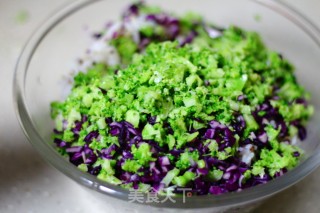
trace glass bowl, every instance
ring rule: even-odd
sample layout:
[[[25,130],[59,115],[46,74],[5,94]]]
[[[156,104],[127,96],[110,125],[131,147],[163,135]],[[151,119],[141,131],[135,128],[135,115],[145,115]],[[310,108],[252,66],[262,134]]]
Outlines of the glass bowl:
[[[53,123],[50,117],[50,102],[56,100],[63,100],[67,88],[65,79],[71,76],[70,66],[77,56],[81,55],[90,44],[90,33],[102,28],[107,21],[116,19],[124,8],[129,5],[131,1],[106,1],[78,0],[64,7],[50,17],[32,36],[26,45],[17,63],[14,81],[14,98],[18,117],[25,133],[31,143],[48,162],[70,178],[89,189],[92,195],[98,197],[102,204],[112,212],[116,210],[136,210],[140,212],[160,211],[164,210],[176,212],[180,210],[194,212],[205,212],[248,211],[257,203],[281,191],[300,180],[317,168],[320,162],[319,141],[320,120],[319,116],[320,100],[317,95],[320,90],[318,70],[320,66],[320,31],[302,15],[283,3],[271,0],[201,0],[196,3],[192,0],[186,0],[182,2],[178,0],[153,0],[147,3],[158,5],[169,11],[177,13],[192,11],[202,14],[208,20],[221,26],[226,26],[234,24],[249,30],[253,30],[259,32],[269,47],[281,53],[296,66],[296,74],[300,83],[306,87],[312,94],[316,113],[308,127],[309,135],[308,140],[303,143],[302,147],[306,152],[305,158],[299,166],[281,177],[262,185],[234,193],[228,193],[217,196],[176,197],[174,202],[133,204],[127,201],[131,193],[124,189],[99,180],[94,176],[82,172],[58,154],[55,150],[50,137],[53,127]]]

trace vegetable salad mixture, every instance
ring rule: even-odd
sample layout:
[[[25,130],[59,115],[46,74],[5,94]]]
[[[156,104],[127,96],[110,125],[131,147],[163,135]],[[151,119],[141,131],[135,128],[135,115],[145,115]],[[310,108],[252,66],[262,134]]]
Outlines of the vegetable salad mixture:
[[[240,190],[267,182],[285,173],[296,166],[304,152],[296,146],[297,141],[305,139],[307,135],[305,126],[314,109],[306,102],[310,97],[297,82],[294,73],[294,67],[278,53],[266,48],[259,35],[233,26],[223,29],[206,22],[201,16],[189,14],[179,17],[167,13],[158,8],[137,3],[130,6],[124,13],[120,21],[107,24],[105,29],[94,35],[95,41],[86,54],[79,62],[79,72],[74,77],[72,92],[63,102],[52,102],[52,117],[56,123],[53,137],[60,153],[65,156],[80,169],[93,175],[106,182],[143,191],[152,190],[159,193],[169,189],[174,193],[178,193],[177,187],[190,187],[197,195],[218,194]]]

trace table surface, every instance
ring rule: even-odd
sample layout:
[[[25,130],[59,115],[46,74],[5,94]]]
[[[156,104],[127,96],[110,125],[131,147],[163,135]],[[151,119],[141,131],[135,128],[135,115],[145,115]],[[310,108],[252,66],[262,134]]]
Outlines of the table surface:
[[[0,213],[5,212],[11,213],[16,212],[59,212],[63,213],[72,212],[101,212],[92,205],[89,200],[85,198],[87,194],[80,186],[44,162],[27,141],[18,123],[14,112],[11,88],[14,68],[15,63],[24,44],[30,35],[48,15],[57,8],[73,0],[57,0],[53,1],[33,0],[0,0],[0,107],[1,105],[0,115]],[[275,196],[262,205],[256,212],[265,213],[269,212],[276,213],[298,213],[302,212],[311,213],[316,213],[320,211],[320,203],[318,197],[320,190],[320,176],[320,168],[298,184]],[[320,26],[320,1],[316,0],[285,0],[300,11]]]

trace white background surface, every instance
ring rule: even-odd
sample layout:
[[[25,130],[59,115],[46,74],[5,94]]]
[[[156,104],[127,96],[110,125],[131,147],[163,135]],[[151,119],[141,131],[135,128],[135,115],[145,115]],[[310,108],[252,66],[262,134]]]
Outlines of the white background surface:
[[[74,213],[81,212],[110,212],[106,209],[100,210],[91,202],[94,202],[81,187],[50,166],[43,162],[39,156],[33,149],[24,136],[17,122],[12,103],[12,82],[14,66],[20,52],[24,44],[30,35],[36,28],[50,13],[71,0],[0,0],[0,213],[31,212],[37,213],[44,212],[56,212],[65,213],[70,212]],[[316,213],[320,212],[320,168],[311,175],[296,185],[274,197],[264,204],[254,212],[269,213]],[[288,2],[320,26],[320,0],[285,0]],[[22,11],[27,12],[28,16],[24,23],[17,21],[17,17]]]

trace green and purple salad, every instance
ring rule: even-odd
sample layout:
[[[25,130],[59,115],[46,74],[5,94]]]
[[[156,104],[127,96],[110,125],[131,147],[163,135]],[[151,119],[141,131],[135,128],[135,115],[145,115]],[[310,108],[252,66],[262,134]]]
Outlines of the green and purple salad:
[[[101,32],[94,34],[95,40],[84,56],[78,63],[78,71],[73,80],[72,91],[64,101],[51,103],[52,114],[55,124],[53,138],[59,152],[80,169],[91,174],[104,181],[127,188],[145,191],[151,189],[159,193],[170,188],[173,193],[180,193],[175,189],[183,187],[192,188],[193,192],[199,195],[214,194],[237,191],[267,182],[282,175],[296,166],[303,155],[303,151],[296,145],[307,138],[306,124],[313,112],[313,107],[308,104],[309,96],[295,78],[293,65],[280,54],[267,48],[257,33],[247,31],[235,26],[220,28],[204,20],[201,16],[190,13],[179,17],[165,12],[158,8],[137,3],[132,5],[124,12],[120,21],[108,23]]]

